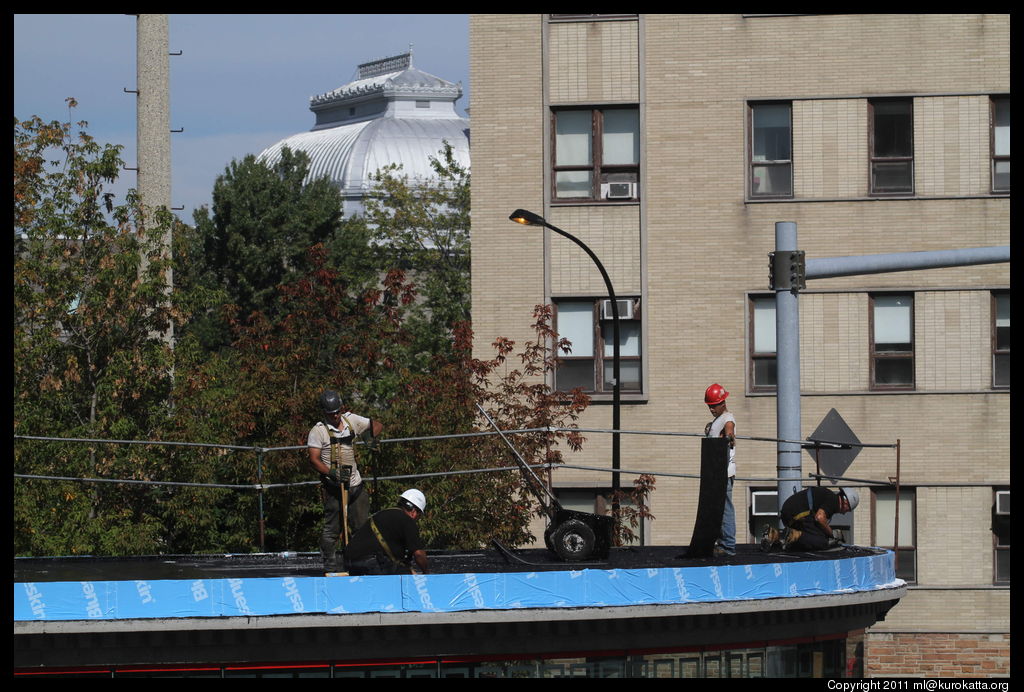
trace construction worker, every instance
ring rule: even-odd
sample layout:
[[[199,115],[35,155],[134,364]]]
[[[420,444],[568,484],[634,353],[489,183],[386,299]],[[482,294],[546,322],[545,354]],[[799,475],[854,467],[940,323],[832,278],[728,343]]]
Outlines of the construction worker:
[[[395,507],[377,512],[353,535],[345,552],[346,569],[350,575],[370,575],[407,574],[413,572],[428,573],[427,558],[416,522],[423,516],[426,506],[426,499],[423,493],[417,489],[409,489],[402,493]],[[415,562],[415,570],[410,566]]]
[[[780,518],[783,528],[782,534],[772,526],[765,527],[760,546],[766,553],[778,549],[796,551],[814,551],[825,550],[839,546],[841,542],[834,536],[830,524],[833,514],[851,512],[859,505],[859,496],[856,490],[851,488],[839,488],[837,493],[819,486],[811,486],[791,496],[784,502],[780,512]]]
[[[714,418],[705,428],[705,437],[725,437],[729,443],[726,491],[720,536],[714,551],[716,556],[730,556],[736,554],[736,529],[735,510],[732,499],[733,484],[736,471],[735,450],[736,421],[734,415],[727,410],[726,399],[730,394],[720,384],[714,383],[705,390],[704,400]]]
[[[346,537],[365,523],[369,515],[369,498],[364,489],[352,444],[357,436],[371,443],[384,429],[380,422],[344,411],[339,393],[326,389],[318,399],[324,418],[309,431],[307,442],[309,464],[320,475],[324,514],[324,521],[320,541],[320,546],[326,573],[337,569],[335,556],[339,537],[347,526]]]

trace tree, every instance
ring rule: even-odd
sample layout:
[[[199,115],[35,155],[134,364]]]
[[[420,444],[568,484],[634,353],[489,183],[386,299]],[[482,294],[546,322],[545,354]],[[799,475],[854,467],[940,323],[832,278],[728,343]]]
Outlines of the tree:
[[[14,123],[14,429],[16,435],[147,440],[156,436],[166,414],[173,362],[168,344],[162,338],[176,312],[166,301],[164,273],[168,264],[160,242],[173,219],[166,209],[157,210],[144,230],[140,224],[142,210],[133,190],[119,206],[107,189],[121,170],[120,147],[98,144],[85,130],[87,123],[47,123],[35,117]],[[153,548],[158,543],[159,525],[146,511],[146,499],[132,487],[20,481],[15,498],[15,551],[39,554],[114,553]],[[94,445],[90,447],[24,441],[15,446],[16,472],[81,477],[147,478],[153,468],[151,452],[141,448]]]
[[[182,267],[183,276],[176,280],[186,288],[202,288],[221,291],[222,303],[236,306],[242,320],[257,311],[271,319],[278,317],[278,286],[304,273],[308,249],[314,245],[331,241],[345,247],[336,258],[352,280],[359,276],[364,278],[373,272],[359,269],[369,263],[369,251],[364,229],[357,224],[341,224],[341,194],[326,176],[307,182],[309,155],[284,148],[279,162],[269,166],[250,154],[240,161],[233,161],[216,180],[212,195],[212,211],[204,206],[194,212],[195,230],[182,252],[192,260]],[[223,315],[213,311],[191,325],[207,346],[213,348],[225,345],[231,337]]]
[[[533,313],[535,338],[523,344],[519,354],[513,341],[501,337],[494,341],[495,356],[488,361],[471,357],[472,333],[466,322],[455,326],[454,357],[445,362],[438,358],[437,368],[411,378],[388,408],[396,437],[418,437],[463,433],[474,430],[494,432],[492,426],[479,412],[478,403],[501,429],[571,428],[590,401],[579,389],[569,394],[553,392],[544,381],[554,367],[556,349],[565,347],[550,328],[551,307],[538,305]],[[440,475],[419,481],[433,507],[421,523],[423,532],[436,548],[477,548],[495,538],[512,547],[532,541],[529,531],[530,517],[539,509],[525,477],[518,469],[479,475],[458,473],[485,468],[516,468],[515,458],[500,437],[490,436],[420,442],[390,452],[383,475],[436,473]],[[559,441],[572,450],[580,449],[585,439],[577,432],[542,432],[515,434],[513,444],[527,464],[562,463],[563,457]],[[402,484],[392,482],[381,487],[386,497],[396,496]]]
[[[455,326],[470,319],[470,173],[457,161],[451,144],[446,141],[437,156],[429,157],[435,177],[428,181],[411,181],[398,165],[385,166],[370,177],[375,186],[364,202],[365,218],[381,256],[380,266],[406,269],[417,287],[418,299],[406,315],[407,327],[414,337],[410,349],[410,360],[422,368],[433,361],[433,355],[450,350]]]

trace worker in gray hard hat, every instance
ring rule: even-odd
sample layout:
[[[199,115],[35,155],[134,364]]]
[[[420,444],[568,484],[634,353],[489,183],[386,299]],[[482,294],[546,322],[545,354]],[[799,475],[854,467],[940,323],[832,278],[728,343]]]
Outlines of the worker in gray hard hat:
[[[784,528],[781,533],[771,526],[766,527],[761,539],[761,549],[767,552],[780,548],[791,551],[818,551],[838,547],[842,543],[834,537],[830,522],[833,515],[851,512],[859,505],[859,495],[854,488],[839,488],[837,493],[819,486],[813,486],[794,494],[785,501],[780,511],[780,519]]]
[[[324,509],[324,520],[320,541],[320,546],[326,573],[337,570],[336,557],[339,537],[346,538],[366,522],[369,515],[369,497],[363,485],[353,444],[357,437],[371,444],[382,431],[383,425],[378,421],[352,413],[343,406],[340,395],[335,390],[325,390],[320,394],[319,403],[323,417],[309,432],[307,439],[308,458],[310,465],[321,477],[321,491]]]
[[[409,489],[402,493],[394,507],[377,512],[358,530],[354,533],[345,552],[346,569],[350,575],[375,575],[421,573],[428,573],[428,561],[417,523],[426,510],[426,498],[419,489]]]

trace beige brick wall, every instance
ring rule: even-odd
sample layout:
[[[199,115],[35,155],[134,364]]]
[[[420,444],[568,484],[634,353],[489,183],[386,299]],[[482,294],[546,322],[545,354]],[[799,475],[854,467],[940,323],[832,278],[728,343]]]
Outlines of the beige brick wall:
[[[475,160],[471,199],[473,219],[471,273],[476,354],[482,358],[494,356],[490,345],[498,335],[521,342],[534,336],[529,328],[533,306],[545,302],[544,283],[543,233],[538,229],[520,226],[508,220],[509,213],[520,207],[539,211],[543,210],[543,129],[541,37],[543,28],[541,15],[472,15],[470,22],[471,41],[470,76],[473,86],[470,106],[471,118],[482,126],[473,128],[471,153]]]
[[[793,141],[794,195],[800,198],[837,198],[862,197],[868,195],[868,166],[867,101],[863,99],[799,100],[793,103]]]
[[[991,359],[992,312],[990,291],[950,290],[950,291],[914,291],[915,391],[920,392],[961,391],[978,392],[990,389],[992,376]],[[870,292],[832,293],[806,292],[801,295],[800,310],[801,391],[805,394],[867,392],[870,388]]]
[[[987,291],[916,292],[914,299],[915,329],[915,358],[917,389],[924,391],[958,390],[975,391],[991,388],[992,380],[992,316],[991,293]]]
[[[922,196],[987,194],[990,190],[990,151],[989,120],[990,98],[985,96],[914,98],[915,191]]]
[[[647,400],[622,406],[622,429],[701,433],[709,417],[701,393],[714,380],[727,386],[740,435],[775,437],[775,397],[747,394],[747,295],[768,289],[768,258],[777,221],[797,222],[800,246],[809,258],[1009,244],[1010,200],[988,196],[988,94],[1009,93],[1009,23],[1007,15],[928,15],[839,15],[745,18],[740,15],[642,15],[638,22],[567,22],[547,25],[541,15],[474,15],[471,21],[471,74],[473,80],[473,313],[479,354],[499,334],[522,340],[532,305],[556,294],[600,290],[599,279],[565,240],[551,235],[546,258],[539,230],[509,228],[508,213],[526,206],[595,244],[621,292],[640,277],[644,303]],[[1009,394],[989,391],[988,290],[1010,285],[1008,264],[816,280],[801,297],[802,429],[807,435],[835,407],[863,442],[901,445],[900,471],[904,483],[1009,483]],[[612,207],[551,205],[546,192],[549,105],[627,101],[638,100],[642,116],[641,205]],[[895,94],[914,95],[917,199],[869,201],[867,194],[867,98]],[[907,394],[868,394],[867,293],[882,289],[914,290],[918,392]],[[747,202],[747,102],[762,99],[793,100],[795,202]],[[963,498],[948,495],[941,501],[974,513],[969,528],[954,514],[920,525],[919,539],[931,554],[937,541],[949,541],[949,516],[981,547],[981,558],[951,552],[961,564],[944,573],[922,556],[922,574],[947,585],[960,578],[989,585],[991,533],[972,523],[991,504],[973,505],[985,492],[967,489]],[[696,511],[698,480],[660,476],[653,498],[653,543],[688,543]],[[699,471],[699,441],[693,437],[622,436],[623,468],[689,474]],[[743,441],[737,451],[740,477],[775,478],[775,445],[769,442]],[[895,449],[864,449],[848,472],[857,478],[883,479],[896,474]],[[590,432],[583,453],[567,455],[570,462],[608,468],[610,436]],[[610,428],[611,406],[595,403],[579,422],[584,428]],[[607,474],[565,470],[557,478],[568,483],[607,481]],[[921,487],[921,512],[942,514],[932,488]],[[733,500],[743,508],[748,486],[773,486],[763,481],[738,481]],[[858,510],[858,533],[871,526],[869,512]],[[916,596],[899,605],[913,622]],[[644,40],[632,51],[633,31]]]
[[[869,381],[868,338],[868,297],[862,293],[823,294],[806,293],[800,298],[801,391],[808,393],[821,392],[862,391],[867,389]]]
[[[617,295],[639,294],[642,290],[640,252],[641,245],[639,207],[632,205],[596,209],[592,206],[575,206],[553,208],[547,219],[557,227],[570,232],[594,251],[605,267]],[[607,289],[591,258],[573,242],[553,232],[550,236],[550,268],[551,296],[572,296],[607,295]]]
[[[637,21],[615,21],[611,22],[563,22],[549,24],[549,96],[552,103],[565,104],[577,103],[636,102],[639,97],[639,42]]]

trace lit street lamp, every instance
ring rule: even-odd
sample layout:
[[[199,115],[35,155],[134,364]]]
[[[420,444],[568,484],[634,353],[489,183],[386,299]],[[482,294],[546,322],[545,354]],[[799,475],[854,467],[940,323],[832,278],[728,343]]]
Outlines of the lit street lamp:
[[[615,292],[609,276],[602,263],[592,250],[576,237],[556,227],[537,214],[523,209],[518,209],[510,215],[509,219],[519,224],[546,227],[574,242],[586,252],[596,265],[605,283],[611,304],[613,321],[613,366],[612,467],[613,516],[617,527],[619,517],[619,504],[618,493],[620,486],[619,470],[620,463],[620,338],[619,311]]]

